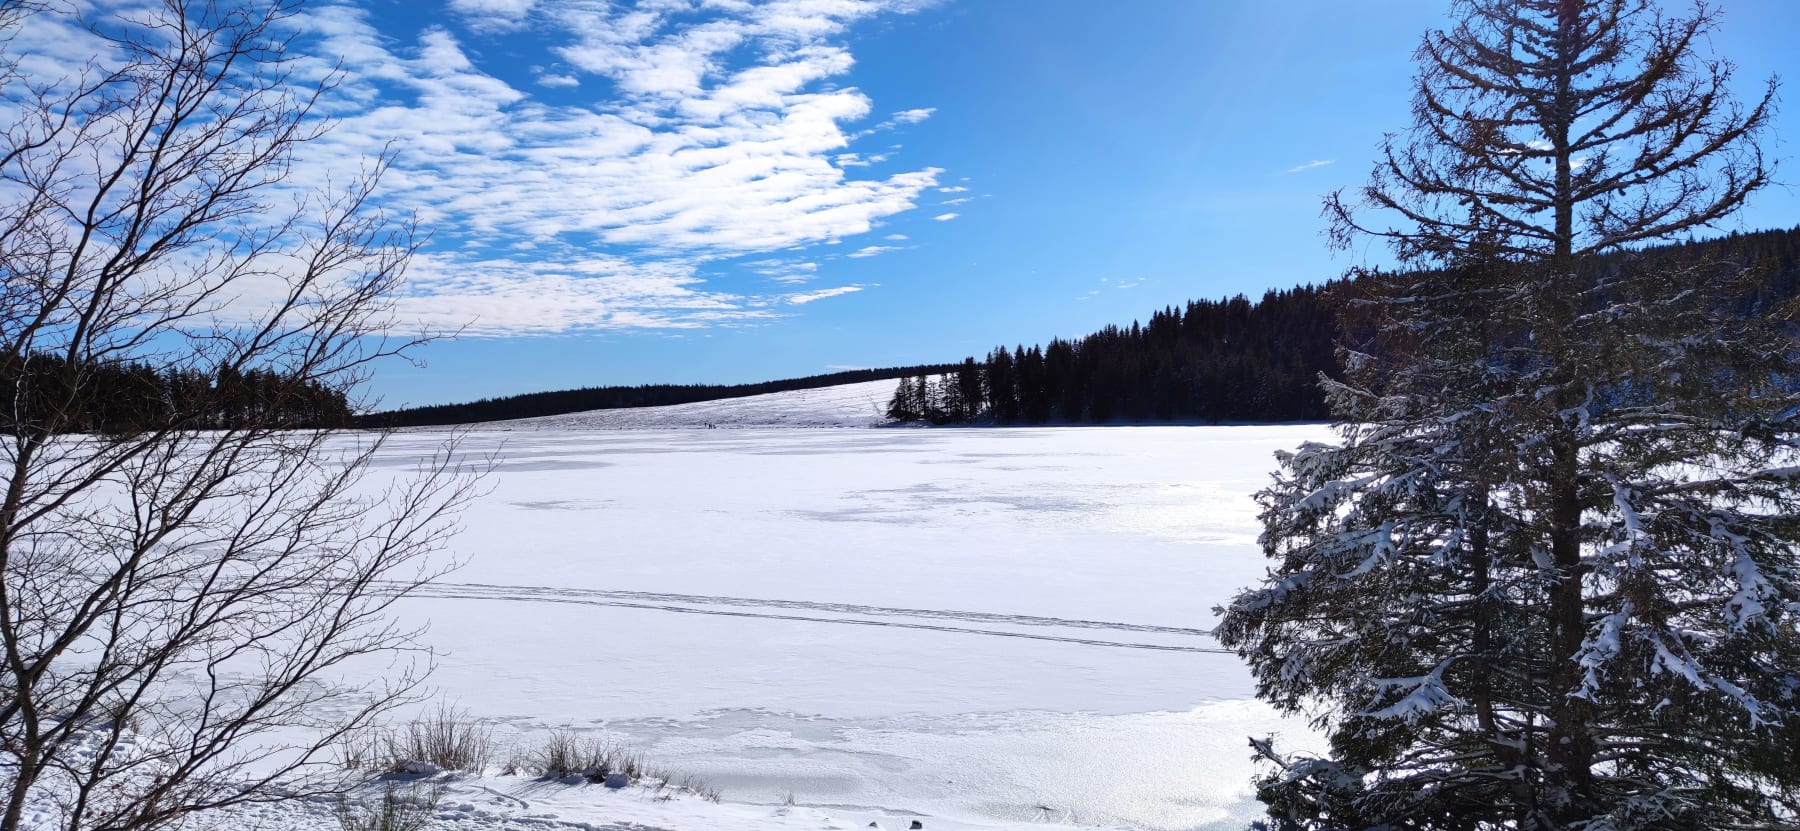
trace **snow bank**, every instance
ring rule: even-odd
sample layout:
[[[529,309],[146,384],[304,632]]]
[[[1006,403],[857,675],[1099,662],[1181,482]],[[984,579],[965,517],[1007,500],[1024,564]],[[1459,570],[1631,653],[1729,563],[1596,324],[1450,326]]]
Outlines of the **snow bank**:
[[[440,794],[426,831],[498,831],[502,829],[535,829],[539,831],[840,831],[847,829],[907,830],[916,819],[925,831],[1046,831],[1044,824],[964,821],[825,806],[712,803],[690,793],[641,785],[615,789],[598,784],[572,785],[529,777],[492,775],[481,777],[438,777],[404,784],[398,793],[419,795],[435,784]],[[335,816],[336,802],[321,799],[240,807],[199,818],[194,826],[211,831],[239,831],[246,828],[281,829],[285,831],[344,831]],[[377,781],[354,794],[358,804],[379,805],[385,785]]]

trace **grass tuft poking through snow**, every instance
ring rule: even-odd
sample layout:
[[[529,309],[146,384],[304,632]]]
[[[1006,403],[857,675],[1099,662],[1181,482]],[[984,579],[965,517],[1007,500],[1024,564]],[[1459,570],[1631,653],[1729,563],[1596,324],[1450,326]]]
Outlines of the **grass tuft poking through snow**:
[[[446,771],[480,774],[484,772],[492,754],[492,733],[490,728],[474,719],[466,712],[441,703],[434,711],[422,719],[411,722],[402,730],[391,733],[386,738],[390,769],[399,770],[394,765],[421,763]]]
[[[348,743],[341,752],[339,763],[347,771],[366,771],[376,776],[394,774],[430,775],[442,772],[482,775],[486,770],[493,754],[492,730],[465,711],[440,704],[435,710],[403,727],[378,729],[361,740]]]
[[[524,755],[524,763],[513,767],[537,773],[548,779],[584,778],[590,781],[599,782],[616,773],[631,779],[639,778],[642,763],[637,754],[611,743],[594,738],[584,738],[569,730],[554,730],[544,739],[542,744]]]
[[[441,704],[416,721],[378,731],[346,750],[340,761],[355,782],[329,805],[329,815],[339,831],[428,831],[442,826],[436,821],[450,814],[469,820],[470,796],[477,791],[496,797],[508,807],[529,810],[528,800],[496,790],[536,786],[532,802],[544,797],[543,787],[565,786],[572,797],[586,786],[603,785],[606,793],[621,791],[659,805],[692,798],[719,805],[722,793],[702,778],[677,774],[648,762],[642,753],[616,742],[586,735],[572,728],[557,729],[505,749],[504,761],[491,770],[489,762],[497,756],[492,726],[461,709]],[[293,827],[318,828],[313,824]]]
[[[583,737],[571,730],[560,729],[551,732],[537,747],[521,751],[516,748],[504,769],[510,775],[535,775],[548,780],[579,779],[616,788],[628,785],[641,785],[651,787],[660,794],[669,790],[690,793],[715,804],[721,801],[721,792],[705,781],[692,776],[678,775],[648,763],[641,753],[611,742],[591,737]]]

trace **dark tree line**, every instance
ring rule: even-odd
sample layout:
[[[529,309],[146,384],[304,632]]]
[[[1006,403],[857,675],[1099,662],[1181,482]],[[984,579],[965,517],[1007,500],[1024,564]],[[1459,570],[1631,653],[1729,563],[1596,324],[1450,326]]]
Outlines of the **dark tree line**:
[[[75,366],[61,356],[41,354],[0,359],[0,427],[10,431],[23,427],[54,425],[57,432],[127,434],[164,429],[304,428],[339,428],[351,426],[353,418],[345,392],[315,380],[301,381],[275,371],[259,369],[242,370],[228,365],[209,371],[161,368],[142,362],[91,362]]]
[[[891,419],[942,424],[990,421],[1001,423],[1090,423],[1158,421],[1259,422],[1327,420],[1330,416],[1318,379],[1343,379],[1335,351],[1339,343],[1367,341],[1369,332],[1344,330],[1364,327],[1355,311],[1366,289],[1355,281],[1337,281],[1267,293],[1257,303],[1240,296],[1217,301],[1196,301],[1155,312],[1146,324],[1110,327],[1075,341],[1054,339],[1044,346],[997,347],[982,359],[970,358],[932,378],[927,371],[903,378],[887,411]],[[1759,268],[1764,277],[1750,292],[1718,299],[1741,315],[1757,315],[1800,293],[1800,231],[1799,227],[1665,245],[1637,253],[1631,268],[1660,268],[1701,261]],[[1616,270],[1627,267],[1624,257],[1600,257],[1587,267]]]
[[[997,347],[982,360],[971,358],[938,380],[909,378],[890,407],[890,416],[902,421],[925,420],[940,424],[990,419],[1000,423],[1148,421],[1288,421],[1325,419],[1328,414],[1316,386],[1320,374],[1337,375],[1334,351],[1339,332],[1332,300],[1338,283],[1270,291],[1255,303],[1242,295],[1218,301],[1191,301],[1183,307],[1167,307],[1128,327],[1110,326],[1076,341],[1054,339],[1044,346]]]
[[[357,420],[358,427],[399,427],[460,424],[559,415],[590,410],[674,405],[882,380],[948,371],[952,365],[921,366],[857,370],[751,384],[726,385],[674,384],[593,387],[481,399],[473,402],[408,408],[360,416]]]

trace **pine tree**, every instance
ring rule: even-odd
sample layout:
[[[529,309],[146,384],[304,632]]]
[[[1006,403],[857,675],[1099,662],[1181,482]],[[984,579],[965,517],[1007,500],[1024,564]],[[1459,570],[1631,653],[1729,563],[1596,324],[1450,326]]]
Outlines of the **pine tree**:
[[[1277,828],[1540,829],[1670,829],[1791,826],[1800,816],[1800,397],[1792,309],[1744,309],[1758,274],[1731,261],[1680,261],[1638,249],[1717,222],[1769,181],[1757,143],[1774,90],[1746,109],[1727,94],[1731,65],[1697,52],[1715,20],[1703,6],[1686,18],[1662,16],[1649,0],[1465,0],[1454,5],[1455,28],[1428,35],[1421,48],[1413,130],[1391,138],[1360,203],[1328,198],[1335,240],[1384,236],[1413,273],[1366,275],[1370,339],[1345,345],[1346,382],[1327,386],[1344,441],[1286,453],[1277,483],[1260,495],[1271,575],[1230,603],[1218,635],[1249,660],[1261,695],[1285,710],[1313,712],[1331,741],[1325,758],[1286,756],[1266,740],[1254,744],[1276,769],[1258,784]],[[1391,229],[1366,223],[1369,213],[1395,218]]]
[[[918,420],[923,417],[922,410],[916,406],[914,399],[914,385],[910,379],[902,377],[899,381],[895,392],[888,405],[886,412],[886,417],[891,420],[905,422]]]
[[[1083,415],[1083,389],[1079,373],[1079,354],[1072,343],[1060,339],[1053,339],[1044,350],[1046,379],[1053,405],[1062,419],[1068,422],[1079,421]]]
[[[1031,423],[1042,423],[1049,420],[1053,404],[1052,391],[1048,386],[1045,363],[1042,352],[1036,345],[1028,350],[1021,348],[1016,351],[1014,360],[1017,371],[1019,407],[1022,418]]]
[[[983,380],[980,368],[972,357],[965,359],[956,371],[955,382],[964,408],[961,421],[973,421],[982,412],[984,404]]]
[[[1018,420],[1020,413],[1016,368],[1011,352],[1003,346],[995,349],[990,355],[984,381],[987,386],[986,397],[997,422],[1008,423]]]
[[[939,421],[938,403],[936,395],[925,374],[921,372],[914,380],[910,397],[914,409],[920,419],[927,420],[935,423]]]

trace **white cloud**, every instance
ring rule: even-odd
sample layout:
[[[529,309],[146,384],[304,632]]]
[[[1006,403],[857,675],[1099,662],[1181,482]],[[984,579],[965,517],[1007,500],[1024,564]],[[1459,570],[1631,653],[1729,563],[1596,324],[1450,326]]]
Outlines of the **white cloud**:
[[[892,156],[888,154],[876,154],[842,153],[834,157],[834,161],[840,168],[864,167],[887,161]]]
[[[889,120],[894,124],[907,125],[921,123],[935,113],[936,108],[915,108],[893,113]]]
[[[862,291],[866,287],[858,285],[851,285],[786,295],[785,299],[788,303],[797,305],[810,303],[815,301]]]
[[[953,199],[945,200],[939,204],[949,206],[954,206],[964,204],[973,201],[973,197],[960,197]]]
[[[530,13],[537,4],[536,0],[449,0],[449,5],[453,12],[462,17],[472,29],[487,31],[504,31],[521,27]]]
[[[905,234],[895,233],[884,236],[884,239],[890,241],[905,241],[910,238]]]
[[[809,261],[789,260],[771,258],[748,262],[743,265],[754,273],[767,277],[775,282],[792,285],[802,284],[813,280],[818,270],[818,263]]]
[[[1106,288],[1122,290],[1131,289],[1143,284],[1147,278],[1141,277],[1129,279],[1121,279],[1116,281],[1106,277],[1100,277],[1099,282]],[[1100,295],[1104,289],[1095,289],[1087,292],[1087,296]]]
[[[1290,174],[1298,173],[1326,166],[1334,163],[1336,159],[1329,159],[1327,160],[1314,160],[1288,169],[1284,172]]]
[[[576,76],[568,74],[552,74],[547,73],[536,76],[535,83],[541,86],[555,88],[571,88],[580,86],[580,81]]]
[[[857,153],[845,125],[867,117],[873,102],[841,79],[855,61],[841,37],[854,22],[911,7],[905,0],[782,0],[764,5],[718,0],[699,18],[686,4],[646,2],[632,8],[577,0],[453,0],[454,19],[477,31],[524,24],[550,42],[559,66],[536,73],[536,85],[606,90],[608,99],[567,106],[543,101],[502,81],[447,28],[429,28],[412,43],[398,42],[373,27],[365,9],[347,5],[314,6],[299,20],[320,58],[302,69],[318,75],[342,57],[345,79],[325,108],[340,126],[307,149],[293,177],[299,185],[322,183],[348,159],[373,158],[392,143],[398,154],[381,187],[384,204],[416,215],[433,235],[428,266],[413,269],[416,295],[401,310],[447,326],[462,313],[478,319],[474,333],[500,335],[632,326],[694,326],[768,316],[771,305],[811,294],[758,296],[710,289],[708,262],[834,243],[875,229],[884,219],[917,208],[920,195],[937,186],[941,169],[923,166],[878,177],[856,178],[849,171],[890,157]],[[787,267],[753,272],[787,285],[813,280],[817,265]],[[928,108],[897,113],[917,122],[931,114]]]
[[[949,186],[936,188],[939,193],[960,193],[968,191],[968,188],[964,186]]]
[[[917,124],[926,120],[935,112],[935,108],[916,108],[897,112],[873,127],[856,133],[852,138],[862,138],[899,127]],[[900,145],[893,145],[893,149],[898,149]],[[828,3],[833,0],[823,0]]]
[[[875,256],[887,252],[901,249],[895,246],[886,246],[875,245],[862,248],[846,256],[853,258],[866,258]]]
[[[960,214],[955,212],[948,212],[931,217],[933,220],[942,222],[952,220],[960,216]]]
[[[513,336],[624,328],[688,329],[723,323],[757,321],[777,316],[756,299],[706,289],[690,265],[665,262],[644,264],[617,257],[595,256],[577,260],[489,259],[425,252],[414,259],[412,269],[414,292],[400,299],[396,313],[401,320],[416,321],[441,331],[463,329],[464,334],[479,336]]]

